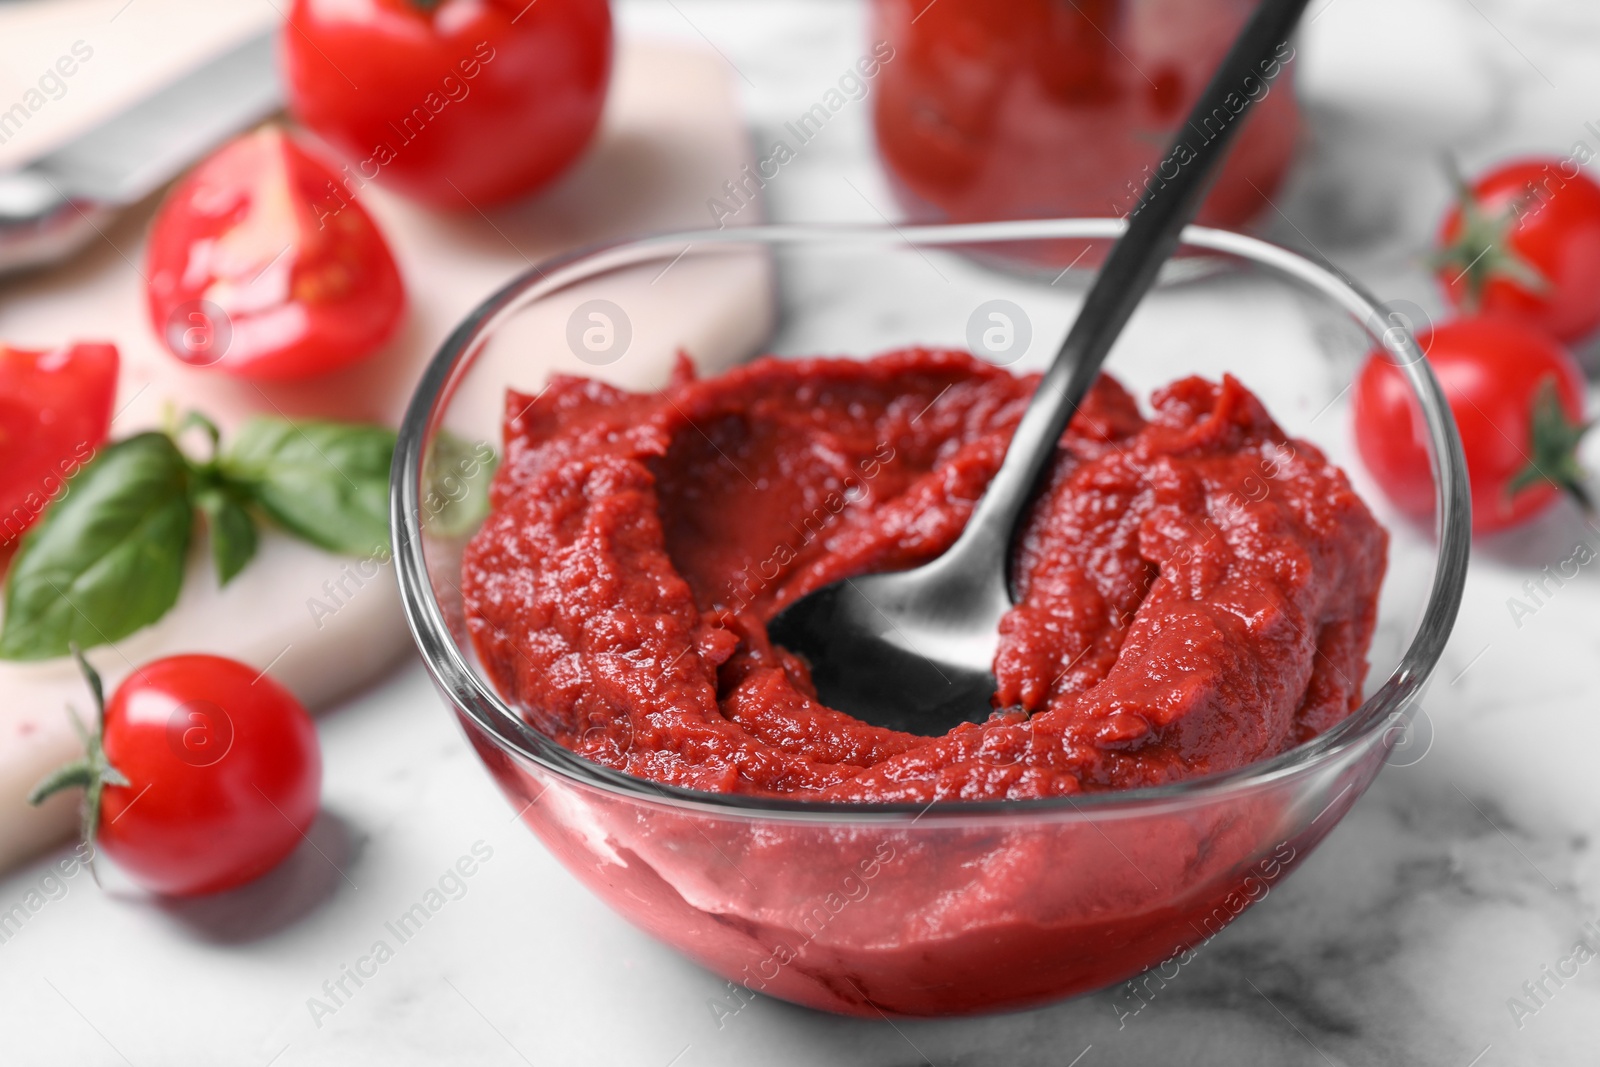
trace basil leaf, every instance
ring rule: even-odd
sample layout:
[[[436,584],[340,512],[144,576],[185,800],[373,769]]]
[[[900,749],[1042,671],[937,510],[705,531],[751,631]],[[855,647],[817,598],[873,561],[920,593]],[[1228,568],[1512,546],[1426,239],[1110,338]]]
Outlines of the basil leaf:
[[[489,485],[498,462],[494,448],[486,442],[472,442],[442,429],[434,438],[425,463],[421,509],[421,527],[431,534],[444,537],[456,537],[472,532],[489,513]]]
[[[213,558],[220,585],[224,586],[245,567],[257,552],[258,540],[255,524],[244,507],[226,487],[212,486],[197,493],[195,503],[206,516]]]
[[[303,421],[258,417],[243,425],[220,464],[222,473],[233,485],[245,491],[266,514],[290,532],[331,551],[360,556],[385,554],[388,549],[389,470],[395,444],[395,433],[385,427],[311,420]]]
[[[73,643],[86,648],[116,641],[159,619],[175,604],[182,584],[194,513],[188,497],[188,469],[182,454],[164,433],[144,433],[107,447],[69,482],[69,491],[47,510],[37,527],[28,534],[12,566],[6,589],[4,626],[0,633],[0,659],[31,660],[66,655]]]

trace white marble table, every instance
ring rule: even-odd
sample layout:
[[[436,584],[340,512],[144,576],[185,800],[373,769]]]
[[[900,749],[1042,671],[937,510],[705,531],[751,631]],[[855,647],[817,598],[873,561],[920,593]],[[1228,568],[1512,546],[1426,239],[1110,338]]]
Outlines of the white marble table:
[[[723,984],[625,925],[567,876],[510,814],[414,664],[321,722],[327,769],[324,814],[308,847],[263,882],[224,899],[156,905],[115,884],[102,893],[84,876],[52,881],[47,860],[0,878],[0,910],[37,891],[47,901],[0,949],[0,1064],[410,1065],[436,1062],[625,1065],[994,1063],[1094,1067],[1113,1064],[1591,1064],[1600,1060],[1600,961],[1559,982],[1547,976],[1585,935],[1600,947],[1600,723],[1600,572],[1587,569],[1517,624],[1506,605],[1530,572],[1600,538],[1568,513],[1523,536],[1480,546],[1460,623],[1425,705],[1417,763],[1392,767],[1303,868],[1213,943],[1136,1016],[1120,1018],[1111,993],[1010,1017],[898,1024],[832,1018],[761,998],[721,1025],[709,1006]],[[1471,166],[1517,150],[1565,153],[1600,120],[1600,9],[1587,0],[1314,0],[1300,70],[1313,140],[1269,230],[1279,241],[1320,249],[1381,293],[1440,310],[1418,255],[1446,193],[1435,160],[1448,147]],[[863,11],[849,3],[645,0],[620,7],[623,30],[709,40],[738,72],[759,144],[812,101],[863,49]],[[774,218],[871,220],[894,209],[872,154],[864,107],[846,111],[768,187]],[[358,987],[344,971],[463,854],[492,852],[455,899]]]

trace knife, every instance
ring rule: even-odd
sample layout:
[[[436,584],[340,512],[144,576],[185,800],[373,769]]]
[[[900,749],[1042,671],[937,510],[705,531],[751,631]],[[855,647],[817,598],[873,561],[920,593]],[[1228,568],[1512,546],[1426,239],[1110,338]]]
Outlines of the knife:
[[[267,118],[282,108],[282,91],[275,71],[274,30],[260,33],[108,119],[62,147],[20,169],[0,173],[0,274],[56,263],[83,248],[115,214],[149,196],[230,135]]]

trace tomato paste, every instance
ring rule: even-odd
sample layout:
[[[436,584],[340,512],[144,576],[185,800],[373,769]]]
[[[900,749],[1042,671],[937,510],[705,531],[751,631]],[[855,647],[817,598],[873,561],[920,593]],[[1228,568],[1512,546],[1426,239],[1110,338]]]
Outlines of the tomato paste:
[[[956,351],[909,349],[871,359],[761,360],[714,379],[696,381],[686,361],[664,391],[644,395],[583,378],[558,378],[539,396],[507,395],[504,460],[492,488],[493,511],[464,553],[463,592],[469,632],[493,680],[535,726],[589,759],[642,777],[699,790],[849,801],[1027,798],[1160,784],[1231,769],[1283,752],[1335,724],[1360,702],[1388,538],[1338,469],[1310,444],[1289,438],[1238,380],[1183,379],[1154,393],[1147,414],[1114,379],[1102,375],[1067,432],[1013,550],[1018,602],[1001,625],[993,716],[934,738],[880,729],[817,702],[804,661],[768,641],[764,623],[793,599],[845,576],[907,568],[937,556],[954,541],[999,463],[1036,383]]]
[[[1256,4],[1247,0],[944,0],[874,0],[875,32],[891,50],[875,86],[873,117],[879,154],[903,208],[918,221],[1126,216],[1149,185],[1162,181],[1163,155],[1179,136],[1193,149],[1210,140],[1242,110],[1246,96],[1256,102],[1197,217],[1201,224],[1237,229],[1265,211],[1294,158],[1301,120],[1291,84],[1296,55],[1287,43],[1220,109],[1191,127],[1184,120]]]

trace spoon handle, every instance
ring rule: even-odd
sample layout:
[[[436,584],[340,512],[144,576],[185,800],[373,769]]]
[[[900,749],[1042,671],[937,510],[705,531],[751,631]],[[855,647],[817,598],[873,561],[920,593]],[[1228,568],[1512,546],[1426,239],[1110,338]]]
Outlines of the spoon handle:
[[[1097,376],[1112,345],[1179,242],[1183,227],[1192,219],[1232,139],[1253,103],[1272,91],[1271,81],[1294,56],[1286,41],[1309,0],[1262,0],[1196,103],[1167,154],[1150,174],[1150,183],[1128,218],[1128,228],[1111,250],[1078,315],[1019,424],[1001,466],[949,554],[998,554],[1003,560],[1014,529],[1063,432]]]

